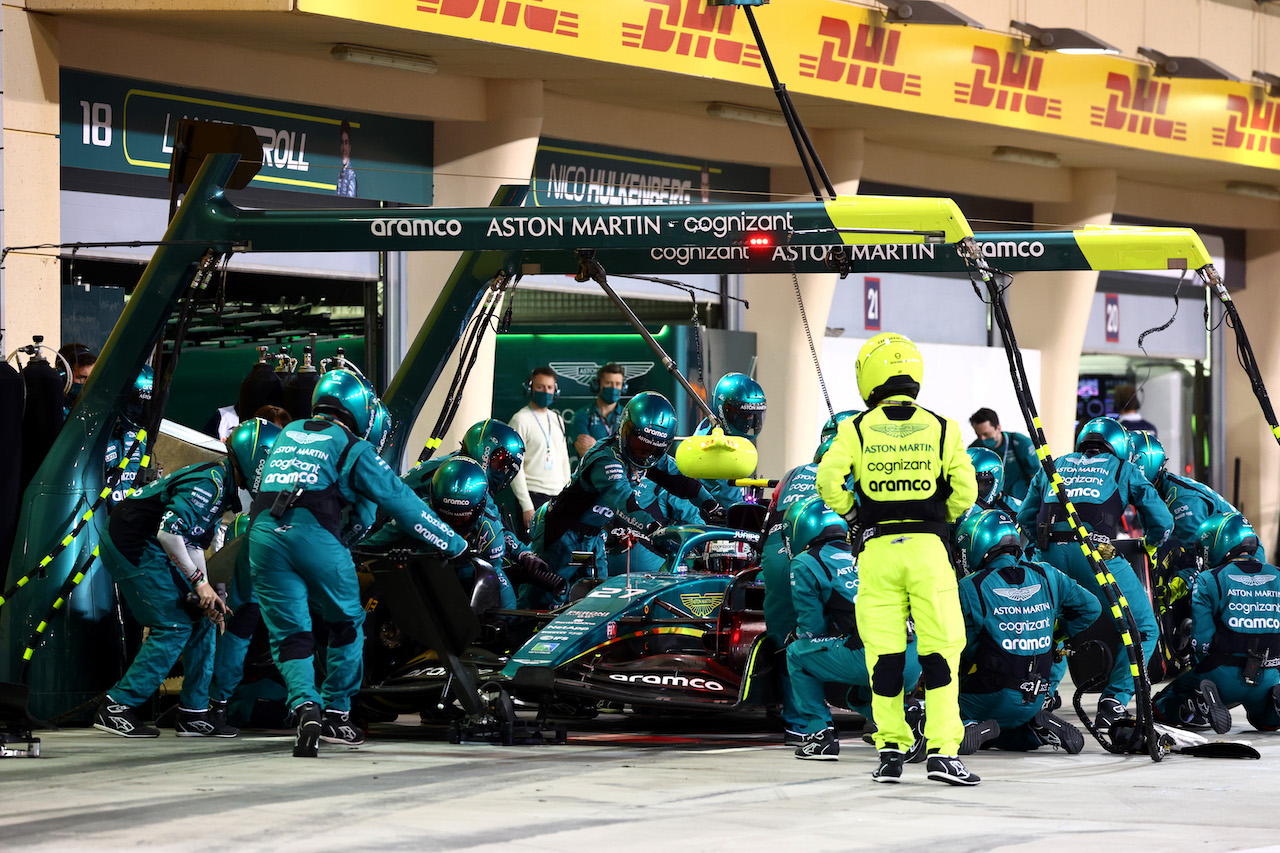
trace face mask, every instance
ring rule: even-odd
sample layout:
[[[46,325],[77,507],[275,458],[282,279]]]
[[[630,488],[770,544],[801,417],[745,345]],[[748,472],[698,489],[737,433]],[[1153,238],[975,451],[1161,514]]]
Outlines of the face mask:
[[[996,440],[993,438],[988,438],[986,439],[981,439],[980,442],[981,446],[990,449],[995,450],[996,446]]]
[[[622,393],[621,388],[611,387],[605,387],[600,390],[599,398],[606,404],[612,404],[616,403],[621,399]]]
[[[554,395],[552,392],[534,391],[531,395],[531,400],[534,405],[541,408],[546,408],[550,406],[554,399]]]

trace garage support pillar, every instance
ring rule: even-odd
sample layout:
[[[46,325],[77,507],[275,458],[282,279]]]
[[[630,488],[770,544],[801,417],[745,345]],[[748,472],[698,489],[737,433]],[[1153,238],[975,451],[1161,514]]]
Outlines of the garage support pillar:
[[[488,205],[500,185],[529,183],[542,127],[543,93],[541,80],[492,80],[486,81],[487,120],[480,122],[442,122],[435,124],[435,206],[481,206]],[[459,257],[458,253],[422,252],[407,255],[408,297],[407,301],[409,342],[417,333]],[[495,336],[490,330],[474,366],[459,411],[439,450],[443,454],[456,449],[465,430],[476,421],[491,416]],[[411,465],[425,442],[442,406],[459,354],[455,352],[412,430],[405,459]]]
[[[793,280],[790,275],[754,275],[745,277],[744,295],[751,305],[745,313],[744,328],[757,334],[757,378],[765,391],[769,411],[758,444],[760,474],[776,478],[790,468],[811,461],[821,426],[828,417],[817,375],[796,302]],[[856,194],[863,166],[864,139],[862,131],[832,131],[814,133],[814,142],[839,196]],[[819,358],[838,276],[831,274],[800,274],[798,278],[808,322]],[[775,195],[797,193],[805,180],[797,170],[774,169],[773,188]],[[834,409],[861,408],[861,400],[832,399]],[[797,199],[812,200],[812,196],[797,195]]]

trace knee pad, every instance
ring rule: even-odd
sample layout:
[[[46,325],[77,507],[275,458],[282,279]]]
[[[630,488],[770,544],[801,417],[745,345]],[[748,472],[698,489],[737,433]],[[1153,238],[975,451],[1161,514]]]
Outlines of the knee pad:
[[[226,628],[228,632],[242,639],[250,639],[259,622],[260,612],[259,604],[253,602],[241,604],[227,621]]]
[[[357,631],[353,622],[349,620],[333,623],[328,623],[329,635],[329,645],[333,647],[349,645],[357,639]]]
[[[280,642],[278,650],[278,657],[281,662],[291,660],[311,658],[314,653],[315,647],[314,635],[311,631],[294,633],[286,637]]]
[[[901,652],[878,656],[871,675],[871,684],[873,693],[880,696],[893,697],[903,692],[904,682],[905,652]]]
[[[945,657],[937,653],[931,653],[920,657],[920,662],[922,670],[922,680],[926,690],[943,687],[950,683],[953,678]]]

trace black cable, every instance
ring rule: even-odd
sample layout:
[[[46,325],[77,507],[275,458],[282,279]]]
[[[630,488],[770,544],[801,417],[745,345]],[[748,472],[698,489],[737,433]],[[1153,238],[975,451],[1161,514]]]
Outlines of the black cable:
[[[804,330],[819,383],[830,417],[834,420],[835,414],[832,402],[830,398],[812,336],[805,309],[796,271],[793,263],[792,270],[793,285]]]
[[[743,298],[723,293],[722,291],[702,287],[675,280],[652,276],[636,274],[610,274],[615,278],[642,280],[688,291],[696,291],[718,296],[739,302],[749,309],[749,302]]]

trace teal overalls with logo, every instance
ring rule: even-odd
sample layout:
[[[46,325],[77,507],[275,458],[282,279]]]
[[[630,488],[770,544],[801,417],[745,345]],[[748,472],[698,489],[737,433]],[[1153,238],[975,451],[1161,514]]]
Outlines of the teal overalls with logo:
[[[114,701],[133,707],[141,706],[159,687],[180,656],[184,662],[184,681],[180,699],[182,707],[195,710],[208,708],[208,691],[213,669],[216,628],[206,617],[190,615],[179,603],[193,587],[172,563],[155,535],[161,531],[180,536],[189,546],[207,547],[230,495],[235,495],[227,460],[218,461],[189,466],[149,484],[113,508],[102,542],[103,563],[138,622],[149,629],[148,636],[124,676],[108,692]]]
[[[318,418],[290,423],[277,439],[267,461],[249,541],[252,576],[271,641],[272,654],[288,688],[290,709],[312,700],[331,710],[348,711],[362,680],[362,628],[364,619],[354,564],[342,541],[341,512],[361,497],[378,505],[399,522],[402,530],[449,557],[463,553],[467,545],[394,474],[372,445],[333,422]],[[329,629],[324,685],[317,690],[313,657],[315,647],[308,598],[316,603]]]

